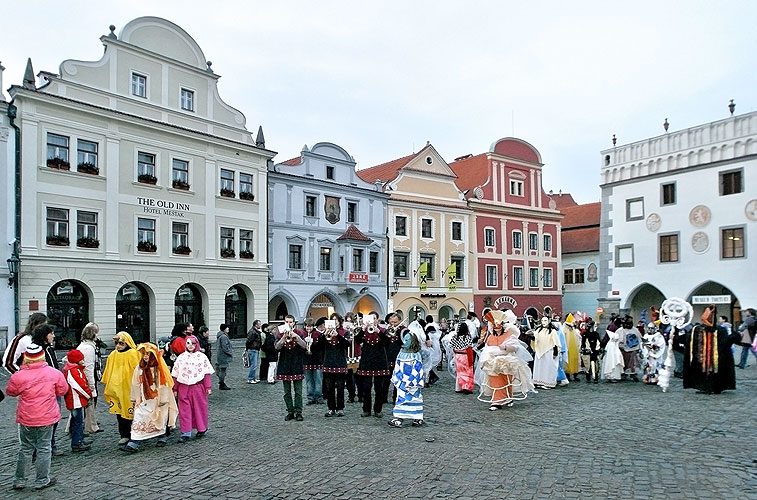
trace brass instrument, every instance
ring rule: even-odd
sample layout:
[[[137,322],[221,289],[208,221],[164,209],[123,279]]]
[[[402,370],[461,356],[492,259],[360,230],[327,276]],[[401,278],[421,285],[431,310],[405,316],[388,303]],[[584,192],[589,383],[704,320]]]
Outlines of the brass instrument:
[[[395,326],[391,326],[387,328],[387,334],[392,338],[396,337],[398,330],[399,330],[405,326],[407,326],[408,318],[404,318],[400,323]]]

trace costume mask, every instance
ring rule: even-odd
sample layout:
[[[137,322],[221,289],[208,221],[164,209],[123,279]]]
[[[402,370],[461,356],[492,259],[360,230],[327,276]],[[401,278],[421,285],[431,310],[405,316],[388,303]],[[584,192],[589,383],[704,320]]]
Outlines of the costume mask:
[[[541,325],[546,328],[549,325],[550,321],[548,317],[545,316],[541,318]]]

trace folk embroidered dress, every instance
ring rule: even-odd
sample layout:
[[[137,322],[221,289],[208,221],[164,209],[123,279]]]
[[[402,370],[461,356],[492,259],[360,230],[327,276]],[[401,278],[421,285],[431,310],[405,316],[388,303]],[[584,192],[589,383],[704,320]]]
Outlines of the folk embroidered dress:
[[[402,347],[398,355],[391,380],[397,391],[397,397],[393,410],[394,418],[423,420],[423,400],[421,391],[424,384],[424,374],[420,351],[411,350],[412,340],[414,336],[418,345],[426,339],[421,327],[414,321],[402,335]]]
[[[206,355],[200,351],[191,352],[185,351],[178,356],[172,369],[172,376],[175,381],[174,387],[177,393],[180,429],[182,433],[191,432],[193,428],[200,432],[205,432],[208,428],[208,390],[212,388],[211,375],[215,371]]]
[[[166,433],[166,427],[174,427],[178,410],[172,389],[173,379],[160,351],[154,344],[145,343],[137,345],[137,351],[142,355],[149,353],[150,358],[146,363],[143,359],[135,370],[132,379],[131,399],[135,402],[134,411],[134,416],[131,428],[131,441],[139,441],[161,436]]]

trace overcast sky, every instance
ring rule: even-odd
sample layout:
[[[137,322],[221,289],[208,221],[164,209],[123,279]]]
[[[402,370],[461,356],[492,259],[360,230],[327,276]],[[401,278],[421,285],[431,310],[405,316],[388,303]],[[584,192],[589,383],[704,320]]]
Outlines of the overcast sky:
[[[415,152],[429,140],[449,163],[462,154],[485,152],[496,139],[513,135],[531,143],[541,152],[544,165],[544,189],[569,192],[581,203],[599,200],[600,150],[609,147],[612,134],[623,144],[663,133],[662,124],[667,117],[672,131],[727,117],[728,99],[735,99],[737,114],[755,110],[757,99],[757,1],[568,1],[541,2],[507,1],[254,1],[184,2],[132,0],[128,2],[11,2],[3,8],[4,20],[0,35],[0,60],[6,68],[3,85],[21,84],[26,58],[31,56],[35,70],[57,71],[63,59],[99,60],[103,48],[98,39],[113,23],[118,31],[133,18],[150,15],[163,17],[181,26],[196,40],[221,77],[219,88],[223,100],[245,113],[249,131],[263,124],[267,147],[278,152],[277,163],[298,155],[303,145],[324,141],[336,142],[353,155],[362,169]]]

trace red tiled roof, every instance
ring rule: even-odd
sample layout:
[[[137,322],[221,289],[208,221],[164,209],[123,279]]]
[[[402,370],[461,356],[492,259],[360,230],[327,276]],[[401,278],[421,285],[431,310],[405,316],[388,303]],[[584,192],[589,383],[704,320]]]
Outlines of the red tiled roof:
[[[576,229],[570,229],[561,231],[562,249],[563,254],[586,252],[599,251],[599,225],[595,227],[591,227]]]
[[[347,229],[342,235],[337,238],[338,241],[347,240],[366,242],[372,242],[373,240],[365,235],[354,225],[350,225]]]
[[[300,156],[281,162],[281,165],[294,166],[301,164],[302,158],[301,160],[301,156]]]
[[[385,182],[390,181],[397,177],[399,170],[412,160],[419,153],[412,153],[412,154],[372,167],[359,170],[355,173],[363,180],[370,183],[374,183],[378,180]]]
[[[549,196],[555,201],[557,210],[560,210],[567,207],[578,206],[577,202],[573,199],[572,195],[568,193],[564,194],[553,194]]]
[[[564,216],[561,224],[563,230],[572,228],[591,227],[595,226],[598,228],[600,224],[601,206],[600,202],[596,202],[586,204],[571,206],[559,209]]]
[[[489,161],[486,153],[483,153],[450,163],[449,166],[457,176],[456,185],[461,191],[466,192],[466,199],[472,196],[472,189],[485,183],[488,178],[488,169]]]

